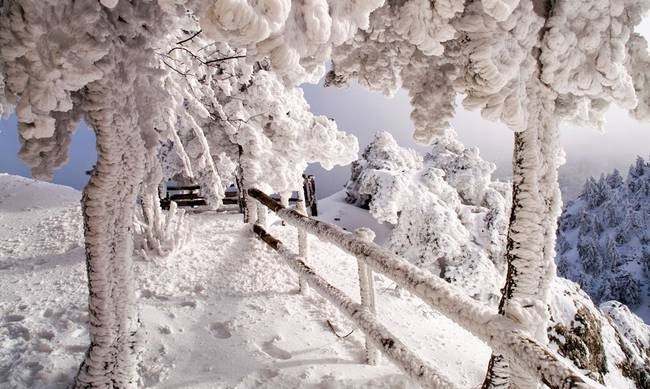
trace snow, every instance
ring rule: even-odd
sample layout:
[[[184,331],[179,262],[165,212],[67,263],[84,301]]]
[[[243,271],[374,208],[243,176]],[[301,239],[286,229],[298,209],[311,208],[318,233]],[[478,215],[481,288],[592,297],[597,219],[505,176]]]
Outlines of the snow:
[[[626,181],[617,170],[608,175],[603,175],[597,180],[591,177],[585,182],[583,193],[565,209],[559,222],[557,261],[560,274],[576,282],[598,303],[603,303],[609,300],[616,300],[626,304],[647,323],[650,323],[650,254],[646,248],[650,235],[650,218],[648,218],[650,199],[650,164],[639,157],[630,168]]]
[[[650,337],[650,328],[644,324],[623,305],[616,302],[605,303],[598,308],[578,285],[566,279],[558,278],[553,281],[551,303],[551,320],[549,330],[549,335],[552,339],[551,346],[555,348],[559,343],[552,328],[559,323],[572,328],[580,327],[586,324],[576,321],[576,314],[579,309],[585,309],[593,315],[601,329],[601,340],[604,348],[598,352],[604,353],[607,371],[604,375],[604,380],[607,387],[616,388],[632,388],[637,387],[634,381],[623,372],[620,367],[627,359],[626,353],[631,354],[633,364],[641,367],[645,363],[642,355],[647,349],[646,343]],[[586,348],[588,354],[598,350]],[[593,323],[585,323],[591,327]],[[626,343],[627,351],[623,348]]]
[[[0,173],[0,211],[4,213],[23,212],[33,210],[53,208],[64,206],[79,205],[81,198],[80,193],[70,187],[42,182],[23,177],[10,175],[5,173]]]
[[[317,219],[328,223],[337,225],[348,231],[353,231],[357,228],[363,226],[370,228],[375,232],[376,236],[374,242],[380,244],[384,244],[388,239],[392,231],[392,225],[385,223],[379,223],[368,211],[352,205],[346,201],[346,190],[342,190],[318,201],[319,209],[319,214]]]
[[[481,159],[477,149],[466,148],[457,140],[453,131],[449,130],[435,141],[430,151],[423,157],[413,150],[400,147],[389,133],[379,132],[364,151],[362,157],[351,166],[352,174],[346,186],[346,200],[362,208],[367,208],[375,220],[370,225],[377,229],[377,222],[382,223],[380,232],[391,234],[386,246],[420,268],[425,269],[462,288],[468,295],[496,306],[505,273],[505,261],[503,257],[507,228],[509,184],[490,181],[494,165]]]
[[[340,334],[355,328],[335,308],[313,293],[307,297],[297,293],[297,276],[241,222],[241,215],[209,212],[186,216],[193,225],[193,240],[175,254],[157,261],[136,261],[137,293],[147,346],[140,372],[143,386],[164,388],[177,387],[289,388],[311,386],[334,388],[410,388],[415,386],[382,357],[378,366],[363,365],[364,339],[358,330],[346,339],[337,339],[325,322],[329,319]],[[0,386],[18,387],[63,388],[71,383],[88,344],[87,286],[78,193],[71,189],[3,174],[3,183],[12,183],[10,191],[16,197],[31,197],[32,209],[2,209],[0,241],[16,242],[11,251],[0,245],[0,382]],[[459,387],[479,386],[491,350],[484,344],[383,277],[375,276],[377,308],[381,321],[413,351],[446,373],[451,381]],[[311,238],[312,252],[307,262],[321,275],[356,300],[359,295],[356,260],[329,244]],[[270,231],[287,243],[293,252],[297,252],[297,232],[272,218]],[[60,206],[49,201],[56,195],[61,199]],[[38,194],[30,193],[31,188],[45,188]],[[52,217],[48,223],[42,223],[44,216]]]

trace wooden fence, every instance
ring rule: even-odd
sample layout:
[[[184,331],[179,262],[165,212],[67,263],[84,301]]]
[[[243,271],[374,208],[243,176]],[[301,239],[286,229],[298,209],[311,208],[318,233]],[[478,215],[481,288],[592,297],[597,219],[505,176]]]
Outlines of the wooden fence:
[[[257,189],[248,189],[249,197],[258,201],[261,207],[266,207],[276,213],[278,217],[303,233],[310,233],[322,240],[329,242],[356,257],[359,263],[362,304],[353,303],[351,299],[329,284],[305,264],[305,256],[297,256],[285,248],[281,243],[266,232],[263,225],[254,226],[254,230],[261,239],[278,251],[300,278],[301,284],[309,284],[351,318],[367,337],[367,355],[372,354],[373,344],[401,369],[421,385],[428,388],[453,387],[445,375],[427,364],[411,352],[378,322],[374,314],[374,292],[365,280],[372,279],[371,270],[380,273],[420,298],[431,307],[444,315],[490,346],[493,350],[505,356],[511,364],[522,369],[552,389],[585,388],[603,388],[597,383],[585,379],[574,367],[560,358],[550,349],[528,335],[522,325],[498,313],[489,307],[469,297],[460,289],[442,279],[416,266],[376,244],[353,233],[347,232],[337,226],[316,220],[284,206]],[[300,248],[300,252],[308,252],[306,248]]]

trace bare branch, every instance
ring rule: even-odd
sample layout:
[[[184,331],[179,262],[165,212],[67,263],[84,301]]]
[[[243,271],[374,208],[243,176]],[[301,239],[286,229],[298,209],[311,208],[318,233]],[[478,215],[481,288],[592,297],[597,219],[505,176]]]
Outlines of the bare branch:
[[[176,42],[177,45],[181,45],[191,40],[203,32],[202,31],[200,28],[198,31],[193,34],[189,37],[183,40]]]

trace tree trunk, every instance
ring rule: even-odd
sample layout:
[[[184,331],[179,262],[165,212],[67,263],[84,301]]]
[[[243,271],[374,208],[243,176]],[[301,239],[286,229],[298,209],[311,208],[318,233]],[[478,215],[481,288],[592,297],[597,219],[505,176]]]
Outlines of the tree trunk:
[[[93,106],[86,119],[89,126],[95,130],[97,141],[97,163],[89,182],[83,191],[82,204],[83,209],[89,296],[90,345],[76,377],[75,387],[112,387],[127,388],[137,386],[137,361],[142,349],[142,341],[134,292],[135,288],[132,265],[132,229],[137,192],[143,176],[145,148],[138,127],[137,116],[130,114],[130,107],[136,106],[128,92],[128,87],[124,85],[124,95],[116,97],[111,94],[120,87],[115,88],[117,76],[110,84],[105,86],[100,82],[88,87],[88,94]]]
[[[555,238],[557,223],[561,210],[561,199],[557,172],[562,160],[562,152],[559,140],[559,122],[554,116],[555,94],[538,81],[532,81],[527,91],[529,100],[528,109],[529,115],[528,128],[515,134],[513,161],[513,198],[507,243],[506,257],[508,265],[506,280],[499,308],[500,313],[524,324],[529,330],[531,336],[543,343],[548,343],[546,329],[549,318],[548,310],[549,286],[555,274]],[[540,385],[534,377],[527,377],[501,355],[492,354],[483,388],[535,388]]]

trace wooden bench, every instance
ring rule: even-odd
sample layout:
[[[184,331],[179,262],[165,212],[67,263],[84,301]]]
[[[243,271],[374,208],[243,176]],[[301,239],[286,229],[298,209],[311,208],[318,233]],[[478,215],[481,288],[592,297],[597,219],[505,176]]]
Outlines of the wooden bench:
[[[200,185],[190,185],[186,186],[168,186],[166,190],[166,196],[160,199],[161,209],[168,210],[172,201],[176,203],[178,207],[188,207],[193,208],[207,205],[207,201],[201,194],[201,189]],[[303,175],[303,189],[305,197],[305,207],[309,212],[309,216],[317,216],[318,212],[316,194],[315,180],[313,175]],[[239,191],[227,190],[222,201],[224,205],[240,205],[240,212],[244,212],[240,204],[241,198]],[[298,202],[298,198],[293,197],[288,200],[292,203]],[[280,201],[279,197],[273,199]]]
[[[166,197],[160,200],[162,210],[163,209],[168,210],[172,201],[176,203],[178,207],[190,207],[192,208],[207,205],[207,201],[200,194],[200,185],[192,185],[188,186],[167,186]]]

